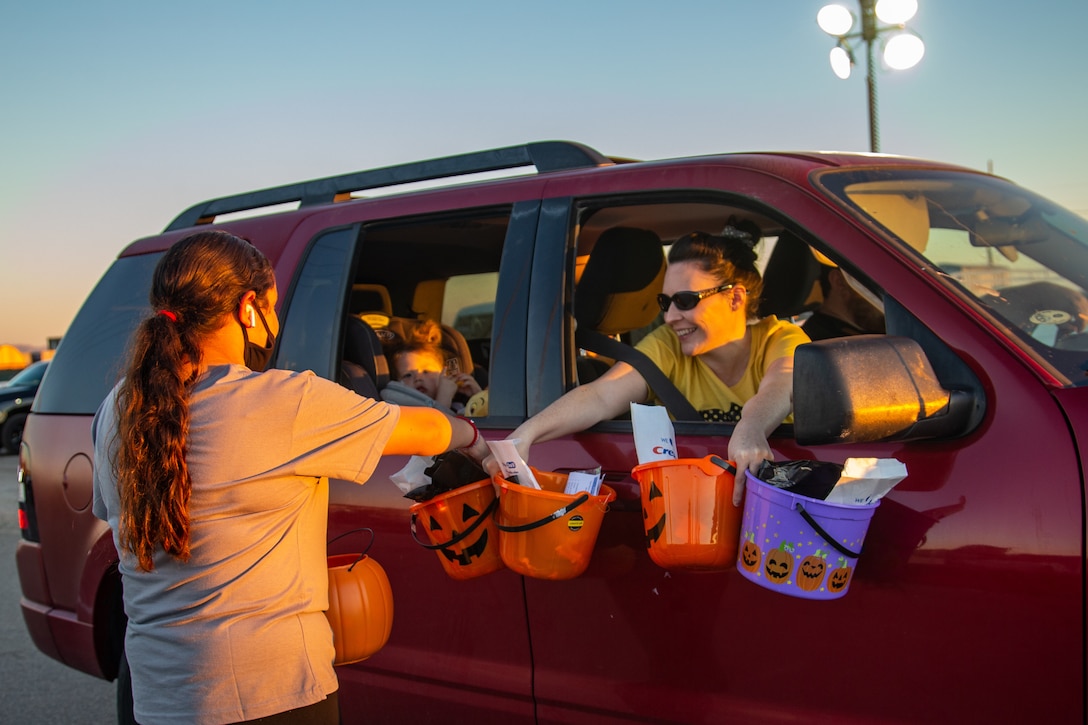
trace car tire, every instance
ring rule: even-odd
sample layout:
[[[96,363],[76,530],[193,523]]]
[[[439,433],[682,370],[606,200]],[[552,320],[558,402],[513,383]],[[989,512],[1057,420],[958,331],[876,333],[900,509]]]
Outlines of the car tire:
[[[27,416],[25,412],[13,413],[4,424],[0,433],[0,447],[13,455],[18,453]]]
[[[137,725],[134,713],[131,674],[126,653],[122,650],[116,682],[116,694],[117,720],[120,725]]]

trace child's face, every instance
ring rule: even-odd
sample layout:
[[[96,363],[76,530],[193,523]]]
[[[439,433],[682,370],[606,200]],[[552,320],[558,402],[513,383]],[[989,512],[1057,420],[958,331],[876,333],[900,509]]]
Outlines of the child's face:
[[[431,354],[418,352],[408,352],[397,356],[396,363],[396,374],[399,381],[423,393],[432,399],[437,399],[439,381],[444,372],[443,362]]]

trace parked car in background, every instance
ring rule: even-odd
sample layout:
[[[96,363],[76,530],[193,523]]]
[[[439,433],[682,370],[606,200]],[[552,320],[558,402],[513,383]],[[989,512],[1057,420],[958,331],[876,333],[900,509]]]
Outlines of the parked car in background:
[[[683,234],[741,224],[758,229],[765,282],[761,314],[803,320],[821,301],[825,269],[837,266],[883,307],[887,334],[830,339],[797,348],[794,418],[768,439],[777,460],[899,459],[909,474],[876,508],[848,594],[832,602],[794,598],[751,583],[736,566],[712,573],[665,569],[648,557],[646,516],[631,469],[637,464],[631,421],[623,417],[533,447],[530,462],[540,470],[567,472],[601,467],[614,494],[588,567],[580,576],[556,582],[503,570],[457,581],[412,536],[409,500],[392,480],[408,460],[386,456],[366,485],[330,480],[330,553],[349,553],[356,543],[338,536],[364,526],[375,532],[369,554],[386,569],[396,602],[392,634],[381,652],[338,669],[342,722],[571,723],[637,722],[1084,723],[1086,713],[1085,472],[1088,468],[1088,222],[1006,179],[939,162],[880,155],[806,152],[742,153],[642,162],[608,157],[577,143],[545,142],[415,162],[213,199],[182,212],[164,231],[125,246],[90,295],[60,344],[27,422],[19,459],[21,540],[16,554],[25,623],[38,649],[67,665],[125,687],[123,587],[110,531],[91,511],[91,417],[115,382],[130,331],[147,315],[151,272],[170,245],[195,231],[222,228],[250,240],[269,257],[278,277],[282,326],[271,365],[309,371],[372,396],[389,380],[380,339],[396,337],[395,321],[446,320],[461,371],[486,370],[490,408],[476,422],[485,438],[498,439],[615,360],[629,357],[631,341],[655,321],[664,250]],[[681,458],[725,455],[734,424],[677,415],[675,443]],[[527,165],[537,172],[458,185],[457,176]],[[377,187],[438,179],[440,188],[375,194]]]
[[[23,428],[40,384],[48,366],[48,361],[40,361],[31,364],[15,375],[9,380],[0,384],[0,451],[12,454],[17,453],[22,439]]]

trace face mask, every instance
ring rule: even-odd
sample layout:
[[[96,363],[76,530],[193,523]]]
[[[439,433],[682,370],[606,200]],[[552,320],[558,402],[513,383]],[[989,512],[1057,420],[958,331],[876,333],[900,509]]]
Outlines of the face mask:
[[[265,370],[271,355],[275,339],[259,306],[253,305],[266,331],[268,339],[267,346],[261,346],[249,341],[246,326],[242,325],[244,344],[244,361],[246,366],[257,373]]]

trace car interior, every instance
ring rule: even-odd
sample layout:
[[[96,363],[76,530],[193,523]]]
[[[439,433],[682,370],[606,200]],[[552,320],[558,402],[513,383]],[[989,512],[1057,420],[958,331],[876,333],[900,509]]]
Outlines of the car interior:
[[[766,215],[720,201],[657,197],[608,203],[588,201],[576,207],[569,238],[570,288],[564,292],[572,315],[571,386],[595,380],[619,359],[636,366],[657,390],[673,387],[633,346],[663,321],[655,297],[661,290],[669,247],[676,238],[693,231],[717,232],[729,223],[758,228],[761,238],[756,247],[765,285],[759,313],[800,322],[821,303],[821,272],[834,264],[792,230]],[[509,208],[371,225],[365,229],[348,302],[339,382],[360,393],[375,398],[390,380],[390,355],[423,319],[440,323],[449,368],[472,374],[484,389],[489,377],[490,313],[494,306],[498,271],[509,218]],[[661,396],[677,420],[701,420],[683,397],[668,390]]]

